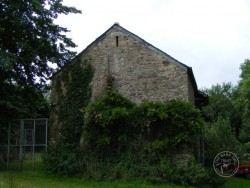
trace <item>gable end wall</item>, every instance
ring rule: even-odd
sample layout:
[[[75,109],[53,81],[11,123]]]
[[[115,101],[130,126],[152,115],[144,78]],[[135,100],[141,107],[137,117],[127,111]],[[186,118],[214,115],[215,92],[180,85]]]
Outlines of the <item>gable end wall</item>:
[[[162,102],[173,99],[184,100],[189,100],[193,102],[190,92],[190,85],[187,73],[188,72],[175,64],[170,62],[160,54],[158,54],[144,45],[143,43],[139,42],[122,32],[118,29],[114,29],[112,32],[86,52],[82,53],[80,57],[82,61],[87,60],[93,65],[95,71],[93,80],[91,84],[92,88],[92,101],[107,93],[108,79],[109,77],[113,77],[112,90],[117,92],[135,102],[138,103],[145,101],[160,101]]]

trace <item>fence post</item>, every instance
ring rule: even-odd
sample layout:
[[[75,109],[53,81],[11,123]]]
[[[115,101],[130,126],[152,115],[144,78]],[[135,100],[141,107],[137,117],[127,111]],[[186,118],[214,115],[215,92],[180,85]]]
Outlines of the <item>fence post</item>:
[[[20,141],[19,142],[20,146],[19,149],[20,147],[19,156],[19,169],[22,170],[23,162],[23,136],[24,124],[23,120],[21,120],[20,129]]]
[[[9,165],[10,151],[10,136],[11,128],[11,124],[9,121],[8,132],[8,139],[7,152],[7,170],[9,170]]]

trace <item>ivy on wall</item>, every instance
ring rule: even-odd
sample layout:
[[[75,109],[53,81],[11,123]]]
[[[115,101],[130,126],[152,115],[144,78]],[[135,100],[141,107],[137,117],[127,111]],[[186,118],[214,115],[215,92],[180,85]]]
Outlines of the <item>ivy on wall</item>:
[[[166,103],[156,102],[146,102],[138,105],[134,104],[127,99],[115,93],[108,93],[108,95],[101,97],[96,101],[90,104],[84,111],[88,113],[83,131],[84,131],[83,138],[85,141],[85,146],[88,146],[93,153],[95,150],[97,155],[110,156],[114,154],[133,149],[141,149],[145,152],[151,152],[159,154],[164,154],[183,144],[191,144],[193,141],[194,135],[199,134],[204,123],[199,110],[195,108],[191,103],[183,101],[170,101]]]
[[[78,64],[70,68],[68,73],[62,73],[64,86],[59,88],[62,105],[59,113],[62,123],[60,130],[61,138],[57,144],[51,144],[49,148],[48,154],[44,156],[44,163],[47,172],[55,174],[71,176],[79,175],[80,177],[100,180],[127,179],[138,179],[147,180],[155,182],[163,182],[180,183],[184,185],[198,185],[208,181],[212,183],[221,183],[215,179],[199,164],[192,159],[186,164],[182,164],[174,161],[168,154],[182,144],[189,144],[193,142],[193,135],[198,134],[202,128],[204,123],[199,110],[195,108],[191,103],[183,101],[170,101],[165,103],[155,102],[147,102],[140,104],[136,104],[116,93],[110,92],[89,104],[91,91],[89,87],[89,83],[93,75],[93,71],[90,65],[86,63],[83,69]],[[80,137],[82,141],[81,148],[79,143]]]
[[[44,157],[44,163],[46,171],[51,173],[72,175],[78,173],[80,169],[80,157],[79,143],[83,125],[84,123],[84,114],[79,110],[82,108],[87,106],[90,100],[91,96],[91,89],[89,85],[92,79],[94,72],[92,67],[87,61],[81,62],[79,58],[77,61],[68,65],[66,69],[62,70],[61,75],[57,77],[55,88],[58,99],[58,103],[59,107],[58,116],[60,121],[59,134],[59,140],[55,143],[50,143],[47,154]]]
[[[92,79],[93,75],[93,70],[91,65],[86,61],[81,65],[80,60],[76,62],[71,64],[67,68],[67,73],[66,71],[62,73],[62,81],[64,84],[65,95],[60,98],[60,104],[59,118],[62,123],[60,130],[61,141],[65,144],[71,145],[75,147],[79,145],[79,141],[83,124],[83,114],[80,109],[87,106],[90,100],[91,96],[91,89],[89,85]]]
[[[200,111],[189,102],[172,100],[165,103],[159,102],[145,102],[140,104],[136,104],[116,93],[108,92],[108,94],[90,103],[83,111],[86,114],[82,138],[84,140],[81,148],[84,154],[82,159],[83,165],[81,176],[101,180],[119,179],[123,178],[128,179],[140,179],[158,182],[167,182],[196,185],[209,180],[210,178],[206,171],[201,165],[196,163],[195,160],[191,160],[187,163],[179,163],[174,160],[175,155],[174,151],[179,149],[184,144],[188,147],[192,147],[194,141],[195,143],[194,135],[199,134],[204,124]]]

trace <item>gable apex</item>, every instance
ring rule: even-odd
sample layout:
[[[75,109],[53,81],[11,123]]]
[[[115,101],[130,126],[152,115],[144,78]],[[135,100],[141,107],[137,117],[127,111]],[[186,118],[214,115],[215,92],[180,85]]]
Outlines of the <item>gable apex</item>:
[[[156,53],[166,58],[169,62],[173,63],[179,67],[187,71],[187,70],[189,67],[175,59],[166,53],[149,43],[140,37],[131,32],[127,30],[118,24],[116,23],[109,29],[117,29],[124,33],[125,34],[129,36],[135,40],[142,44],[146,47],[150,49]]]
[[[86,53],[100,42],[105,38],[111,33],[115,30],[119,30],[119,31],[132,38],[136,41],[142,44],[147,48],[162,56],[168,60],[169,62],[174,64],[184,70],[188,72],[189,77],[195,89],[197,89],[197,86],[194,75],[193,74],[192,68],[180,62],[166,53],[149,43],[135,34],[129,31],[123,27],[117,22],[116,22],[106,31],[101,35],[94,41],[89,45],[81,52],[77,56],[82,55]]]
[[[185,70],[187,72],[190,67],[180,62],[169,55],[151,44],[147,42],[143,39],[131,32],[124,28],[125,27],[120,26],[120,24],[116,22],[116,23],[112,25],[109,29],[100,36],[82,51],[82,52],[78,55],[83,54],[103,40],[105,37],[115,30],[118,30],[122,32],[126,35],[132,38],[142,44],[146,47],[150,49],[156,53],[164,57],[170,62]]]

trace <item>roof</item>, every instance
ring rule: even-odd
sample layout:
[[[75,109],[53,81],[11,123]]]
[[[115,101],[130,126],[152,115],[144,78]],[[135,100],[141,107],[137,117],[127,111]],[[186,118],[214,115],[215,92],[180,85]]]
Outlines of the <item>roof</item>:
[[[131,32],[127,30],[121,26],[117,23],[116,23],[113,25],[106,31],[94,41],[89,45],[81,52],[77,55],[77,57],[82,55],[86,53],[100,42],[113,31],[115,30],[119,30],[125,34],[126,35],[132,38],[142,44],[146,47],[150,49],[156,53],[162,56],[168,60],[169,62],[174,63],[174,64],[188,72],[189,75],[192,83],[195,89],[197,89],[197,86],[194,75],[193,74],[192,68],[180,62],[172,57],[166,53],[147,42],[138,36]],[[59,71],[52,76],[52,77],[56,75],[60,70]],[[66,66],[68,65],[66,64],[61,70]]]
[[[106,31],[94,41],[89,45],[81,52],[76,56],[78,57],[85,54],[86,53],[90,50],[109,35],[112,31],[117,30],[121,31],[122,32],[126,35],[132,38],[142,44],[146,47],[150,49],[156,53],[162,56],[168,60],[170,62],[176,65],[186,71],[187,71],[188,75],[193,86],[195,91],[198,92],[198,89],[196,81],[193,73],[192,68],[180,62],[161,50],[147,42],[138,36],[131,32],[127,30],[121,26],[117,23],[116,23],[113,25]],[[58,71],[55,75],[59,72],[61,71]],[[68,64],[64,65],[67,66],[67,65]]]

